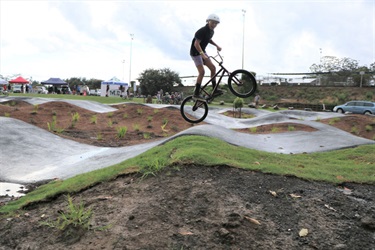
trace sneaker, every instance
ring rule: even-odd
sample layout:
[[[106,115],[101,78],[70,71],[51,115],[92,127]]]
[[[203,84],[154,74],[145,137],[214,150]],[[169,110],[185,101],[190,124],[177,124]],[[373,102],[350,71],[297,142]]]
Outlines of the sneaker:
[[[218,88],[217,90],[216,88],[216,90],[213,94],[214,97],[220,96],[220,95],[224,94],[224,91]]]

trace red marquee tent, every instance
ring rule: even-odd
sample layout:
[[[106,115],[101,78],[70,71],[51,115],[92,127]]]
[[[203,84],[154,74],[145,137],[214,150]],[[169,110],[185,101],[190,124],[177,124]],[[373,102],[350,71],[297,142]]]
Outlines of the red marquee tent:
[[[13,83],[26,84],[30,82],[20,76],[14,79],[9,81],[9,83]]]

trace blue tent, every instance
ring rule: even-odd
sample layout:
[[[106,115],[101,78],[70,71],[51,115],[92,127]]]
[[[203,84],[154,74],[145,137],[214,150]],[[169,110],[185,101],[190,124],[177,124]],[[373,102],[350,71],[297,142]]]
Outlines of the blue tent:
[[[119,96],[122,94],[118,87],[122,86],[126,88],[123,89],[126,91],[128,88],[128,83],[124,82],[119,79],[115,77],[114,77],[109,80],[101,82],[101,96],[109,95],[114,96]],[[108,85],[108,90],[110,91],[107,91],[107,87]]]
[[[59,78],[51,78],[46,81],[41,82],[41,84],[52,85],[67,85],[69,84]]]

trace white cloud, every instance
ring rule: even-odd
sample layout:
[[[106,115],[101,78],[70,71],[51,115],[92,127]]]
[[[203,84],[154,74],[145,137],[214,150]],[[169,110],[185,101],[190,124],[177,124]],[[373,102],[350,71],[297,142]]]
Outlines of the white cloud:
[[[245,24],[244,64],[246,69],[262,74],[274,72],[308,72],[310,65],[319,61],[321,47],[323,56],[349,57],[367,65],[375,61],[375,4],[374,0],[350,1],[316,1],[312,0],[276,1],[139,1],[20,1],[1,0],[0,5],[0,74],[5,76],[20,73],[25,77],[31,77],[39,81],[54,77],[66,78],[77,77],[108,79],[114,76],[128,80],[130,69],[130,47],[132,43],[131,75],[133,80],[146,68],[169,68],[183,76],[196,75],[196,70],[189,56],[190,43],[195,31],[204,25],[206,17],[211,13],[217,13],[223,21],[216,27],[214,39],[223,49],[224,64],[230,71],[242,67],[243,24]],[[214,47],[208,47],[208,53],[215,54]],[[134,39],[131,44],[130,34],[134,34]],[[242,9],[246,10],[244,23]]]

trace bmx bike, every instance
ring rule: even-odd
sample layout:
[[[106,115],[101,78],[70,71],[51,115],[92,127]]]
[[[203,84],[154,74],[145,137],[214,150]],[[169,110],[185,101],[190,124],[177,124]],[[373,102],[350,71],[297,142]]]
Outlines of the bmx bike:
[[[228,77],[228,85],[229,89],[234,95],[238,97],[245,98],[249,97],[254,94],[257,88],[256,78],[248,71],[243,69],[239,69],[232,72],[229,72],[223,65],[223,58],[218,51],[216,56],[210,56],[219,66],[220,68],[214,76],[200,88],[200,95],[205,97],[205,101],[200,100],[196,100],[192,95],[186,97],[182,102],[180,108],[180,112],[183,118],[187,121],[191,123],[198,123],[203,121],[207,117],[208,113],[208,103],[211,103],[214,98],[218,96],[214,94],[224,77]],[[218,76],[220,76],[217,83],[213,89],[206,87]]]

